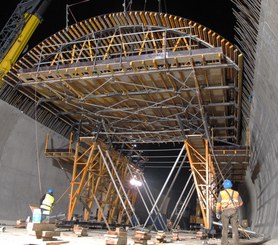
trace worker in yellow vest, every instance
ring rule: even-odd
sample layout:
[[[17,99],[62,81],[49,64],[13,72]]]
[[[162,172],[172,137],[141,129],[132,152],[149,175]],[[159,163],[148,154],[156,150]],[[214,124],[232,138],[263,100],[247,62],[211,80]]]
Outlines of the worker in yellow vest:
[[[217,202],[216,211],[216,218],[220,220],[220,215],[221,213],[222,231],[222,235],[221,244],[224,245],[228,245],[228,229],[229,223],[230,221],[232,227],[232,231],[233,245],[238,245],[239,243],[238,226],[238,208],[243,205],[243,202],[238,192],[232,189],[233,183],[229,180],[224,180],[223,184],[224,190],[220,191]]]
[[[51,189],[49,189],[45,195],[43,195],[40,201],[41,217],[41,222],[46,223],[50,222],[49,221],[50,214],[52,210],[53,206],[55,200],[53,194],[53,190]]]

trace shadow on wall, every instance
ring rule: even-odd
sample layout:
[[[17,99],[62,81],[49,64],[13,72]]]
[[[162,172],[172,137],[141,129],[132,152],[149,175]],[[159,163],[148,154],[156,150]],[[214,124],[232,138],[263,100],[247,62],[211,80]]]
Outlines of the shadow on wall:
[[[251,178],[253,183],[254,183],[257,178],[259,173],[260,173],[261,169],[261,165],[260,162],[256,162],[258,163],[256,164],[254,169],[253,170]]]
[[[244,220],[247,220],[247,224],[241,226],[246,226],[251,227],[252,225],[252,215],[249,211],[253,209],[253,204],[251,196],[250,198],[250,193],[246,184],[245,183],[241,185],[240,185],[238,189],[238,190],[243,201],[243,205],[240,209],[240,220],[241,224]]]
[[[66,177],[69,181],[69,184],[71,181],[71,177],[73,166],[73,161],[64,160],[57,158],[52,158],[52,166],[64,171]],[[46,148],[48,148],[47,151],[52,152],[65,152],[65,153],[69,152],[69,145],[60,146],[60,147],[55,146],[54,141],[52,137],[51,136],[48,145],[50,145],[51,146]]]
[[[66,177],[69,181],[69,185],[71,181],[71,177],[73,165],[70,164],[62,161],[62,160],[57,159],[53,159],[52,162],[52,166],[60,169],[64,171]]]

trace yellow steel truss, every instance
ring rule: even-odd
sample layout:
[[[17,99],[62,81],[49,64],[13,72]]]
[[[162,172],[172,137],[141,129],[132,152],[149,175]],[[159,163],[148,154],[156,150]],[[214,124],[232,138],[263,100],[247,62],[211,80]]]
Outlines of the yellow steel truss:
[[[214,167],[212,163],[212,158],[209,152],[209,147],[207,139],[203,139],[203,135],[189,135],[185,141],[185,145],[195,185],[199,201],[204,223],[204,228],[209,229],[211,225],[212,221],[212,211],[215,205],[216,200],[215,187],[213,183],[216,176]]]
[[[96,217],[98,222],[104,221],[110,223],[121,223],[130,224],[137,196],[137,191],[129,184],[129,180],[133,177],[131,172],[128,171],[127,164],[134,170],[134,166],[129,163],[127,158],[114,150],[109,150],[107,146],[101,142],[97,142],[94,137],[81,137],[75,144],[75,150],[70,147],[65,150],[58,150],[48,149],[49,136],[46,139],[45,153],[47,157],[58,158],[73,162],[73,169],[70,189],[68,209],[67,219],[71,221],[80,202],[83,207],[83,217],[84,221],[88,221],[92,212],[93,208],[97,208]],[[70,145],[72,144],[72,134],[70,140]]]
[[[81,200],[85,208],[84,211],[84,221],[88,220],[94,201],[98,202],[100,206],[98,210],[97,217],[98,222],[102,221],[105,210],[107,210],[108,224],[114,221],[116,216],[118,216],[117,223],[128,223],[131,221],[126,217],[131,217],[137,194],[135,190],[128,186],[128,181],[131,177],[127,170],[127,159],[114,151],[110,151],[109,156],[107,148],[104,144],[97,143],[94,137],[81,137],[79,142],[76,143],[74,162],[71,185],[70,198],[68,212],[68,220],[72,220],[78,199]],[[106,152],[105,159],[103,154],[101,154],[102,148]],[[130,199],[133,206],[128,206],[128,202]],[[124,184],[125,188],[121,188],[120,182]],[[114,164],[116,172],[115,172],[111,165]],[[109,162],[107,155],[111,158]],[[111,181],[113,177],[115,182]],[[125,189],[127,189],[126,196],[125,193]],[[116,179],[118,175],[120,179]],[[86,147],[83,146],[85,142]],[[124,221],[124,214],[126,214]]]

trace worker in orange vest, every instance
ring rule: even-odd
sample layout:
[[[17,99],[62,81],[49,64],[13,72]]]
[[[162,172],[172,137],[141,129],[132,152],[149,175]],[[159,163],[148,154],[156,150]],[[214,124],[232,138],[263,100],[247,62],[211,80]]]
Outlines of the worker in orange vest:
[[[238,245],[239,243],[238,226],[238,208],[243,205],[243,202],[238,192],[232,189],[233,185],[231,181],[227,179],[228,180],[224,180],[223,184],[224,190],[220,191],[217,202],[216,211],[216,218],[220,220],[220,214],[221,212],[222,231],[222,235],[221,244],[224,245],[228,245],[228,230],[229,222],[231,223],[232,227],[232,231],[233,245]]]

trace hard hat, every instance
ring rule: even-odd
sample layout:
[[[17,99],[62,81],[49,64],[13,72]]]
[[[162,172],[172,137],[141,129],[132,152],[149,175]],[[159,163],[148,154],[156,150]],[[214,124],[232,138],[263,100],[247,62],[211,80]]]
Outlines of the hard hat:
[[[53,194],[53,190],[52,189],[48,189],[48,193],[51,194]]]
[[[224,179],[223,186],[225,189],[232,188],[233,185],[231,181],[227,179],[225,181]]]

